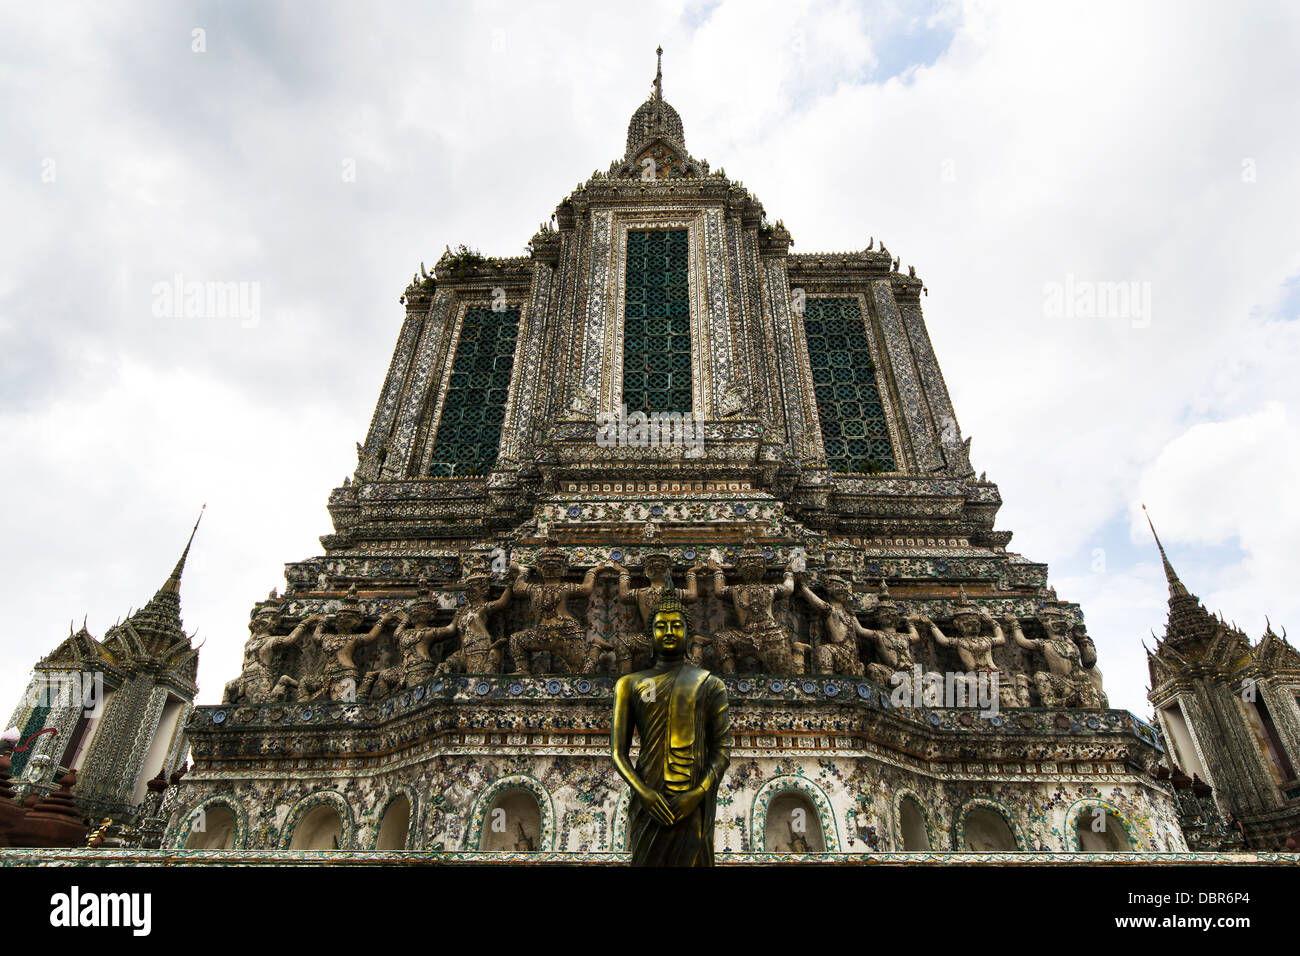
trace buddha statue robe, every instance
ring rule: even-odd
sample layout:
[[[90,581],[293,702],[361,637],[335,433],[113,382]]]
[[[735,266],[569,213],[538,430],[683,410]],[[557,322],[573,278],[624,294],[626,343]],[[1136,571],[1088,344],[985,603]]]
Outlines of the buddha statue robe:
[[[634,788],[629,807],[628,842],[632,865],[665,866],[711,866],[714,862],[713,833],[718,785],[729,762],[730,739],[726,689],[720,678],[679,658],[675,661],[658,661],[651,668],[623,676],[616,683],[612,741],[615,766]],[[667,827],[648,810],[639,783],[650,792],[661,794],[669,803],[699,786],[706,792],[691,812]],[[628,754],[634,729],[640,736],[640,751],[634,767]]]

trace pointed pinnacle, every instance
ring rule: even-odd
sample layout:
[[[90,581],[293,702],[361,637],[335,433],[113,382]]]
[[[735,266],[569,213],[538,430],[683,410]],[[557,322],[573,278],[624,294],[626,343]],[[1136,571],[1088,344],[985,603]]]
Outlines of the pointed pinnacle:
[[[662,90],[662,46],[658,46],[657,51],[658,62],[656,76],[654,82],[654,110],[652,116],[653,132],[657,134],[662,132],[663,124],[663,114],[662,105],[663,101]]]
[[[1185,587],[1178,578],[1171,564],[1155,529],[1146,506],[1142,504],[1143,509],[1160,553],[1167,581],[1169,585],[1171,596],[1187,594]]]
[[[180,581],[191,545],[206,507],[206,502],[201,508],[200,513],[185,547],[173,571],[161,590],[165,592],[179,593]]]

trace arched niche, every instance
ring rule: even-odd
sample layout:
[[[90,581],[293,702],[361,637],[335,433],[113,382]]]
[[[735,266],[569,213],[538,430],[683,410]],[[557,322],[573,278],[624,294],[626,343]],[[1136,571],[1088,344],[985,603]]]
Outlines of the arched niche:
[[[229,850],[235,847],[236,832],[238,827],[235,815],[229,807],[222,804],[209,804],[192,817],[189,834],[183,845],[183,849],[202,850]]]
[[[206,850],[245,849],[248,829],[247,815],[241,805],[230,795],[224,794],[208,798],[181,815],[168,829],[164,838],[164,846],[179,849]]]
[[[383,811],[375,846],[376,850],[404,850],[408,846],[411,818],[411,802],[405,794],[399,794],[390,801]]]
[[[530,852],[527,848],[530,839],[534,851],[551,851],[555,844],[555,812],[549,792],[538,780],[525,774],[512,774],[497,780],[478,795],[474,803],[466,833],[465,849],[501,852]],[[520,824],[524,829],[521,837]]]
[[[909,852],[925,852],[933,849],[924,811],[917,798],[908,793],[901,796],[897,805],[899,850]]]
[[[1116,807],[1099,800],[1088,800],[1075,805],[1066,816],[1070,832],[1069,848],[1079,852],[1130,852],[1140,849],[1140,842],[1135,837],[1128,819]]]
[[[489,804],[485,813],[479,843],[479,850],[494,852],[533,852],[542,848],[542,817],[540,804],[536,796],[531,790],[522,788],[510,788],[498,791]]]
[[[751,811],[750,826],[751,838],[757,852],[838,852],[839,848],[838,832],[833,811],[825,792],[814,782],[798,775],[784,775],[767,781],[755,796]],[[796,821],[805,828],[801,831],[794,829]],[[794,815],[795,810],[803,811],[802,816]],[[807,851],[801,849],[805,843],[808,847]]]
[[[826,852],[826,841],[817,810],[807,794],[799,790],[787,789],[774,795],[768,805],[764,830],[764,847],[767,852],[784,852],[797,853]]]
[[[337,809],[329,803],[322,803],[306,811],[297,821],[292,832],[288,848],[292,850],[324,850],[339,849],[343,847],[343,821]]]
[[[279,846],[283,849],[311,850],[353,849],[357,826],[351,807],[342,794],[334,791],[319,791],[305,797],[293,806],[280,828]]]
[[[966,851],[991,852],[1016,851],[1020,848],[1012,827],[1004,813],[995,805],[983,804],[969,808],[962,819],[957,849]]]

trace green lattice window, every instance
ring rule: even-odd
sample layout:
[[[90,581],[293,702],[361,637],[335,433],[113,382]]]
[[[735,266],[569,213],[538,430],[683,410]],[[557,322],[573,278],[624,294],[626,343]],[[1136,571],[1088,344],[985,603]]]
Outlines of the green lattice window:
[[[691,412],[693,408],[688,263],[689,242],[687,230],[628,232],[623,351],[623,402],[629,410]]]
[[[449,382],[429,467],[429,475],[436,477],[454,477],[485,474],[497,459],[514,356],[520,311],[516,305],[496,312],[489,306],[475,306],[466,310],[454,358]]]
[[[805,299],[804,323],[822,435],[829,466],[833,471],[854,473],[895,470],[895,462],[859,302],[856,298],[810,298]]]
[[[46,729],[51,711],[51,707],[43,705],[36,705],[30,714],[20,733],[19,745],[28,744],[29,749],[25,751],[12,751],[11,756],[11,776],[16,779],[21,776],[31,755],[31,749],[37,746],[44,738],[38,738],[33,741],[28,742],[38,731]]]

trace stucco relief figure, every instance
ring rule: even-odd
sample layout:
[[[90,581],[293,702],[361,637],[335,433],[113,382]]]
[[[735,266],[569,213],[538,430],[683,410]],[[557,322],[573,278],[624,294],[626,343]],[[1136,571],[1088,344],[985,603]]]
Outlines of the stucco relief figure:
[[[892,675],[899,672],[911,673],[916,663],[913,654],[913,646],[921,641],[921,636],[916,626],[922,618],[904,618],[890,597],[887,586],[882,579],[875,614],[876,628],[864,628],[863,637],[875,646],[878,660],[867,665],[867,676],[874,681],[885,686],[891,686]]]
[[[508,573],[510,577],[502,594],[494,600],[489,600],[491,576],[484,571],[475,571],[466,580],[465,603],[458,608],[450,624],[433,630],[437,637],[459,636],[461,646],[437,667],[437,673],[497,674],[502,670],[502,647],[508,642],[507,638],[493,639],[490,624],[491,617],[508,607],[514,597],[513,582],[518,570],[513,566]]]
[[[689,662],[698,667],[702,667],[704,663],[704,656],[705,648],[712,644],[712,639],[702,635],[697,634],[692,636],[686,656]]]
[[[248,703],[266,701],[282,701],[288,699],[291,691],[298,687],[298,681],[286,674],[276,675],[274,660],[277,651],[296,642],[301,634],[300,630],[287,635],[275,636],[271,633],[280,616],[275,606],[263,605],[249,622],[250,636],[245,645],[244,663],[240,676],[225,685],[223,704]]]
[[[568,556],[563,550],[549,543],[537,553],[537,571],[541,577],[541,582],[527,583],[533,568],[512,562],[511,566],[518,575],[511,588],[514,595],[528,598],[534,622],[532,627],[511,635],[509,643],[517,674],[528,675],[532,673],[531,653],[546,651],[565,665],[569,673],[590,673],[594,671],[599,654],[604,650],[613,650],[614,646],[596,638],[588,647],[585,628],[569,611],[567,603],[570,597],[588,597],[592,594],[598,574],[613,567],[607,563],[589,569],[581,585],[565,582],[564,576],[568,568]]]
[[[679,602],[669,580],[651,623],[655,653],[651,667],[619,677],[614,688],[611,745],[614,767],[632,789],[628,818],[628,846],[633,866],[711,866],[714,862],[714,827],[718,787],[729,762],[730,737],[726,688],[720,678],[684,660],[689,624],[686,608]],[[634,765],[629,754],[634,732],[640,736],[640,749]]]
[[[1048,666],[1047,670],[1034,672],[1033,679],[1043,706],[1061,706],[1096,707],[1101,706],[1081,660],[1080,650],[1071,633],[1071,623],[1059,612],[1049,609],[1038,613],[1037,618],[1047,634],[1045,639],[1027,639],[1018,620],[1009,615],[1004,620],[1015,642],[1024,649],[1042,654]]]
[[[745,538],[745,546],[735,562],[740,583],[728,585],[724,572],[712,558],[709,563],[714,571],[715,594],[721,599],[730,600],[735,610],[739,627],[718,632],[714,637],[714,650],[724,673],[735,673],[737,658],[747,654],[757,658],[765,671],[778,674],[803,673],[795,670],[793,638],[788,628],[776,621],[772,611],[775,600],[786,600],[795,592],[794,572],[787,568],[782,585],[767,585],[762,583],[768,560],[755,546],[752,535]]]
[[[364,615],[357,603],[355,585],[334,615],[334,630],[326,630],[327,616],[319,613],[308,616],[294,633],[302,631],[307,639],[317,644],[324,660],[322,673],[304,678],[300,682],[298,697],[300,701],[317,699],[323,696],[333,701],[354,701],[360,697],[358,667],[353,657],[356,648],[373,643],[396,616],[393,612],[385,613],[368,633],[360,633],[359,629],[364,621]]]
[[[619,563],[612,564],[619,572],[619,600],[637,608],[637,629],[616,635],[614,643],[618,673],[630,673],[633,668],[646,665],[653,653],[652,643],[647,633],[651,617],[662,596],[665,579],[671,564],[671,556],[661,551],[642,556],[643,568],[650,582],[646,587],[630,588],[631,572]],[[675,590],[678,600],[687,605],[698,599],[697,573],[706,566],[699,563],[686,572],[686,588]]]
[[[810,853],[811,849],[805,836],[802,832],[796,831],[792,822],[787,820],[786,825],[789,840],[787,852],[796,853]]]
[[[870,637],[871,632],[861,625],[849,606],[852,596],[851,585],[842,577],[831,575],[823,579],[828,598],[824,601],[811,591],[799,577],[800,596],[823,618],[823,640],[814,650],[814,672],[820,674],[835,674],[863,676],[864,668],[858,653],[857,637]]]
[[[1104,708],[1109,708],[1108,697],[1104,690],[1103,677],[1101,670],[1096,666],[1098,657],[1094,643],[1086,631],[1085,625],[1077,622],[1072,629],[1072,637],[1080,651],[1080,659],[1094,691],[1098,702],[1097,706]]]
[[[515,851],[532,852],[536,849],[535,844],[535,839],[526,832],[522,823],[518,822],[516,824],[518,838],[514,844]]]
[[[433,640],[439,636],[443,629],[434,627],[433,622],[437,607],[430,590],[421,590],[414,601],[396,615],[397,625],[394,632],[401,655],[402,685],[409,687],[420,683],[432,675],[435,667],[430,650]]]
[[[436,638],[444,635],[446,629],[431,627],[436,605],[431,591],[425,590],[419,593],[416,600],[390,618],[398,622],[394,632],[400,658],[398,662],[386,667],[372,669],[363,676],[358,696],[362,698],[383,697],[395,690],[418,685],[433,674],[435,666],[430,653],[430,644]]]
[[[993,658],[993,648],[1006,645],[1006,638],[997,622],[986,612],[982,612],[974,605],[966,601],[964,591],[961,600],[953,611],[953,623],[959,633],[952,637],[944,634],[928,616],[921,615],[917,622],[928,629],[934,641],[941,646],[954,648],[966,672],[975,675],[988,675],[988,679],[997,681],[999,704],[1004,707],[1018,707],[1023,706],[1016,692],[1014,679],[997,665]],[[986,627],[992,631],[991,636],[983,633]]]

